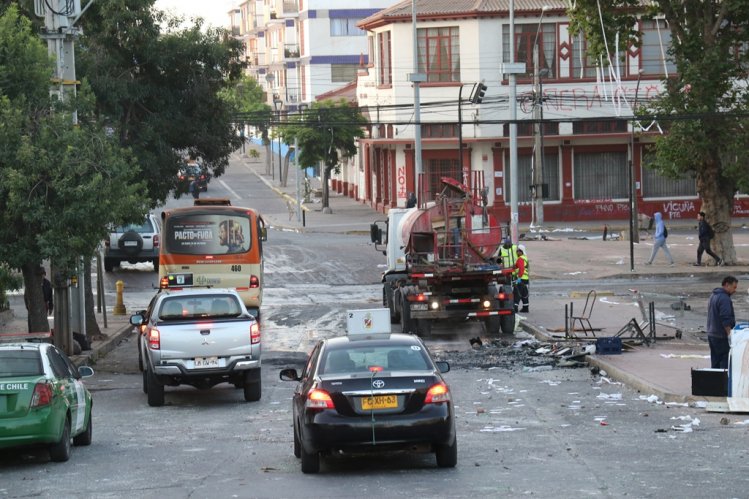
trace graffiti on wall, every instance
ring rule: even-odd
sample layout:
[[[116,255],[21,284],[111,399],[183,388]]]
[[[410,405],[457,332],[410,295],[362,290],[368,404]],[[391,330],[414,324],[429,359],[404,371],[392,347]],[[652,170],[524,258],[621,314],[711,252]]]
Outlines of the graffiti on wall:
[[[396,195],[398,202],[398,206],[405,204],[405,200],[407,199],[406,184],[406,169],[405,165],[397,166],[397,191]],[[403,199],[403,203],[399,202]]]
[[[607,88],[604,92],[597,83],[592,87],[570,87],[556,88],[552,86],[544,86],[545,106],[551,110],[558,111],[592,110],[592,108],[611,107],[612,91]],[[613,99],[626,107],[625,101],[632,103],[635,98],[636,86],[613,88]],[[659,85],[648,85],[639,89],[638,99],[645,100],[655,97],[661,93]],[[533,98],[531,92],[526,92],[522,95],[529,99]]]
[[[670,201],[662,204],[661,211],[665,219],[670,219],[691,218],[696,213],[695,202],[693,201]]]

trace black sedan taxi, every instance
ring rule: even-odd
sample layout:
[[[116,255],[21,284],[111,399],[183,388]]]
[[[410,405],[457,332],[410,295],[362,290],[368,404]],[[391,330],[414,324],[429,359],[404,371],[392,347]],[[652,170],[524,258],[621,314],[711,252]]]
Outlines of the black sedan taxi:
[[[323,340],[315,346],[301,375],[294,369],[283,369],[280,374],[281,380],[298,382],[293,398],[294,454],[300,459],[303,473],[315,473],[319,471],[321,455],[337,452],[352,453],[410,450],[435,453],[438,467],[454,467],[457,463],[457,445],[454,411],[450,391],[441,374],[450,370],[448,362],[434,362],[420,339],[414,335],[396,334],[376,334],[372,335],[351,335]]]

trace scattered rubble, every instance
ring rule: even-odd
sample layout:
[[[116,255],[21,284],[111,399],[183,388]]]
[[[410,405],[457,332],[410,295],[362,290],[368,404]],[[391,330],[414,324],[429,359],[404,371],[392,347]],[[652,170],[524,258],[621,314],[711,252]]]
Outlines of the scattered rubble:
[[[511,370],[521,370],[525,372],[535,372],[549,370],[556,368],[572,368],[587,367],[586,356],[595,352],[595,346],[583,343],[557,342],[540,342],[535,339],[514,340],[501,338],[488,340],[473,337],[470,341],[471,350],[461,351],[447,351],[434,355],[441,360],[448,360],[457,367],[470,368],[499,368]]]

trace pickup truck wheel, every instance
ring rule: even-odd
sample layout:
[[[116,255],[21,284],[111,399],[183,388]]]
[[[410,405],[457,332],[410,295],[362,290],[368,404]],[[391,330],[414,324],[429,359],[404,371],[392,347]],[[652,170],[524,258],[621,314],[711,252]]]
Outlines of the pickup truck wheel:
[[[59,441],[49,447],[49,453],[51,461],[56,462],[64,462],[69,461],[71,449],[71,426],[69,417],[66,417],[61,437]]]
[[[257,373],[249,371],[245,374],[244,391],[244,395],[245,401],[252,402],[261,400],[262,387],[259,369]]]
[[[501,332],[506,335],[510,335],[514,333],[515,327],[515,314],[500,315]]]
[[[146,374],[146,382],[148,405],[154,407],[163,406],[164,402],[164,387],[157,379],[155,375],[149,367],[145,372]]]
[[[73,438],[73,445],[78,446],[87,446],[91,444],[92,440],[92,410],[89,414],[87,425],[85,430],[81,433]]]
[[[308,474],[313,474],[319,472],[320,464],[320,456],[319,452],[307,452],[302,443],[300,451],[301,453],[301,468],[303,473]]]

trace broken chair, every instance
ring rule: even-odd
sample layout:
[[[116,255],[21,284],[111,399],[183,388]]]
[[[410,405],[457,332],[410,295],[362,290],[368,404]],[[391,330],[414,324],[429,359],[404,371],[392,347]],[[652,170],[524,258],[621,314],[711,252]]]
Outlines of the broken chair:
[[[573,303],[570,303],[570,331],[574,337],[575,335],[575,324],[579,323],[581,329],[585,336],[589,334],[595,338],[595,331],[590,321],[597,298],[597,292],[594,290],[590,290],[587,295],[584,307],[582,313],[576,316],[574,312]]]

